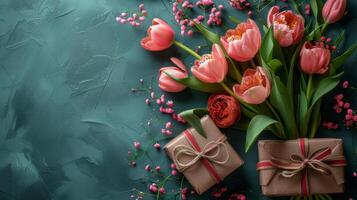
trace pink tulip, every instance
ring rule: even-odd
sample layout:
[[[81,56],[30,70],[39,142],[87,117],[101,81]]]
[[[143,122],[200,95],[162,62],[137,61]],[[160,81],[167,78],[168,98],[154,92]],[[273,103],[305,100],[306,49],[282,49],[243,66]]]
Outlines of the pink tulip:
[[[212,49],[212,53],[203,55],[201,59],[195,61],[194,66],[192,66],[191,70],[194,76],[200,80],[207,83],[218,83],[223,81],[225,77],[228,72],[228,65],[224,54],[222,50],[218,44],[213,44]]]
[[[170,47],[173,43],[175,38],[175,34],[172,28],[164,21],[160,19],[156,18],[154,18],[152,22],[152,25],[147,29],[148,36],[146,37],[141,40],[141,46],[145,49],[151,51],[159,51],[164,50]]]
[[[343,16],[346,8],[347,2],[347,0],[327,0],[323,7],[322,14],[325,21],[325,22],[330,23],[328,24],[334,23],[341,19]]]
[[[177,67],[164,67],[159,70],[159,74],[158,83],[159,88],[163,90],[163,91],[172,92],[179,92],[185,89],[187,87],[184,85],[179,83],[174,80],[169,76],[167,74],[171,75],[172,77],[179,78],[184,78],[188,76],[187,70],[186,69],[183,63],[178,59],[173,57],[171,60]]]
[[[229,56],[233,58],[234,60],[242,62],[248,61],[254,57],[258,51],[261,45],[261,36],[260,31],[258,27],[254,21],[248,18],[247,22],[240,23],[235,29],[231,29],[227,31],[225,36],[221,38],[221,42],[223,46],[226,50]]]
[[[277,40],[282,47],[287,47],[297,43],[301,40],[304,34],[304,18],[301,16],[294,13],[290,10],[279,12],[279,6],[273,6],[268,13],[267,22],[269,26],[273,25],[275,39]]]
[[[233,89],[236,95],[241,98],[244,102],[251,104],[260,104],[264,102],[269,96],[270,95],[271,87],[270,81],[266,73],[262,67],[258,67],[254,69],[249,68],[244,72],[241,84],[237,84],[233,86]]]
[[[300,64],[301,68],[305,73],[310,74],[324,74],[328,69],[331,57],[330,52],[329,50],[321,46],[314,46],[311,44],[307,42],[306,41],[300,53]]]

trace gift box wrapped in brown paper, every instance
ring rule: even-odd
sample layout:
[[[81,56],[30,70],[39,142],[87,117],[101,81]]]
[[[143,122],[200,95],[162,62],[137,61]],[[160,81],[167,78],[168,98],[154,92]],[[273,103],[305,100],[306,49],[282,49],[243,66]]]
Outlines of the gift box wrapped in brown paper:
[[[315,194],[340,193],[344,191],[344,169],[346,162],[343,152],[342,140],[329,138],[319,139],[310,139],[302,138],[302,139],[283,141],[263,140],[258,142],[259,160],[257,164],[257,169],[260,173],[260,183],[263,195],[272,196],[281,196],[300,195],[305,196]]]
[[[205,116],[201,118],[201,123],[207,137],[205,138],[192,128],[186,130],[167,144],[165,147],[167,153],[174,162],[178,170],[183,173],[186,178],[191,184],[198,194],[201,194],[214,185],[219,182],[243,164],[243,161],[228,142],[226,137],[216,126],[209,116]]]

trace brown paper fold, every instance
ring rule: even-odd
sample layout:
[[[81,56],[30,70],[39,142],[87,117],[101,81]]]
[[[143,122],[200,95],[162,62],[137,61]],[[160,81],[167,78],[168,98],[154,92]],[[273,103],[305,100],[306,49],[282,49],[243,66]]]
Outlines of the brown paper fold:
[[[207,190],[211,187],[216,184],[216,180],[209,172],[202,162],[198,162],[190,167],[184,170],[183,173],[186,178],[191,184],[197,193],[201,194]],[[196,140],[200,147],[204,147],[207,143],[219,140],[223,135],[217,127],[209,116],[205,116],[201,118],[201,123],[205,132],[207,136],[207,139],[200,135],[196,130],[192,128],[188,129]],[[222,179],[231,173],[244,163],[243,161],[227,141],[225,141],[229,157],[228,161],[223,165],[211,163],[214,168]],[[189,142],[182,133],[181,134],[168,143],[164,148],[171,159],[175,161],[175,159],[173,159],[174,153],[173,154],[174,149],[177,145],[181,145],[190,146]],[[192,156],[186,156],[182,158],[185,162],[192,160]],[[223,157],[228,155],[223,155],[225,151],[221,151],[219,157]]]
[[[264,169],[260,171],[260,183],[263,195],[272,196],[280,196],[301,195],[301,175],[296,175],[290,178],[286,178],[281,175],[281,169]],[[308,180],[310,188],[310,193],[315,194],[340,193],[344,191],[344,167],[331,167],[332,174],[328,175],[320,173],[311,169],[308,169]],[[299,140],[280,141],[268,140],[263,140],[258,142],[259,161],[270,160],[272,157],[284,160],[289,160],[292,154],[300,154]],[[323,139],[309,139],[309,151],[310,153],[324,147],[328,147],[332,149],[332,153],[331,157],[338,156],[343,156],[343,148],[341,139],[325,138]]]

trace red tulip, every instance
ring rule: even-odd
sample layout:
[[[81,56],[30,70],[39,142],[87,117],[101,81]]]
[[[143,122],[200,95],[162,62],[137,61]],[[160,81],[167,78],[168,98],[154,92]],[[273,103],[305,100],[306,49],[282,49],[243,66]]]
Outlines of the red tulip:
[[[328,24],[334,23],[341,19],[343,16],[346,8],[347,2],[347,0],[327,0],[323,7],[322,14],[325,21],[325,22],[330,23]]]
[[[237,84],[233,86],[233,89],[236,95],[241,98],[244,102],[251,104],[260,104],[264,102],[269,96],[270,95],[271,87],[270,81],[265,71],[262,67],[258,67],[255,69],[248,69],[244,72],[241,84]]]
[[[148,36],[146,37],[141,40],[141,46],[145,49],[151,51],[159,51],[164,50],[170,47],[173,43],[175,38],[175,34],[172,28],[164,21],[160,19],[156,18],[154,18],[152,22],[152,25],[147,29]]]
[[[290,10],[279,12],[279,6],[275,6],[270,9],[267,19],[267,21],[269,26],[273,25],[275,39],[277,40],[282,47],[287,47],[297,43],[301,40],[304,34],[304,18],[301,16],[294,13]]]
[[[300,53],[300,64],[301,68],[305,73],[310,74],[324,74],[328,69],[331,57],[330,52],[329,50],[323,47],[319,46],[315,46],[307,42],[306,41]]]
[[[186,69],[183,63],[178,59],[173,57],[171,60],[178,67],[164,67],[159,70],[159,76],[158,81],[160,89],[161,89],[168,92],[179,92],[185,89],[187,87],[186,86],[179,83],[174,80],[170,77],[171,76],[177,78],[184,78],[188,76],[187,70]],[[169,77],[167,74],[171,75]]]
[[[231,29],[227,31],[225,36],[221,38],[221,42],[230,57],[237,61],[243,62],[248,61],[253,58],[258,51],[261,45],[261,36],[260,31],[258,27],[254,21],[248,18],[247,22],[240,23],[235,29]]]
[[[191,70],[194,76],[200,80],[207,83],[218,83],[223,81],[225,77],[228,72],[228,65],[224,54],[222,50],[219,45],[215,44],[213,44],[212,49],[212,53],[203,55],[201,59],[195,61],[194,66],[192,66]]]

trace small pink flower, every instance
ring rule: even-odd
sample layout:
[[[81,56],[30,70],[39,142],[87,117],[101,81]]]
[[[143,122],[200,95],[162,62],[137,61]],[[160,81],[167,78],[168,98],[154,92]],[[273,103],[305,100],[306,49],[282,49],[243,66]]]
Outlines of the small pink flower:
[[[297,43],[301,40],[304,34],[304,19],[303,17],[299,15],[294,13],[290,10],[279,12],[280,9],[279,6],[275,6],[270,9],[270,10],[268,14],[267,21],[269,26],[273,25],[274,35],[275,38],[279,43],[282,47],[287,47]]]
[[[160,171],[161,169],[161,167],[160,166],[156,166],[155,169],[156,171]]]
[[[223,81],[225,77],[228,72],[228,65],[224,54],[222,50],[219,46],[218,44],[213,44],[212,49],[212,53],[203,55],[201,59],[195,61],[194,66],[192,66],[191,70],[194,76],[200,80],[207,83],[218,83]]]
[[[325,21],[326,22],[330,24],[339,21],[343,16],[346,8],[347,2],[347,0],[327,0],[323,6],[322,15]]]
[[[145,99],[145,102],[148,106],[150,104],[150,100],[149,99]]]
[[[163,187],[162,186],[159,190],[160,193],[163,194],[165,193],[165,188]]]
[[[346,109],[350,108],[350,103],[347,102],[342,106]]]
[[[171,108],[174,106],[174,102],[172,101],[167,101],[166,105]]]
[[[176,169],[176,165],[173,163],[172,162],[170,166],[172,169]]]
[[[152,91],[150,94],[151,98],[154,99],[155,97],[155,93]]]
[[[173,126],[171,122],[167,122],[165,126],[166,129],[172,128]]]
[[[329,50],[323,47],[311,45],[313,44],[307,42],[306,41],[301,50],[300,55],[300,64],[301,68],[305,73],[310,74],[324,74],[328,69],[330,63],[331,55]]]
[[[149,186],[149,190],[154,193],[157,193],[158,191],[157,185],[154,183]]]
[[[136,149],[140,149],[141,147],[141,146],[140,142],[136,142],[136,140],[133,144]]]
[[[164,50],[170,47],[173,43],[175,39],[175,34],[172,28],[164,21],[158,18],[154,18],[152,22],[152,26],[149,27],[147,31],[148,35],[148,36],[142,39],[141,42],[141,46],[145,49],[151,51],[159,51]]]
[[[154,149],[155,147],[158,151],[161,147],[162,146],[158,143],[156,143],[152,146],[154,146]]]
[[[343,88],[345,88],[345,89],[349,87],[349,82],[348,81],[344,81],[343,84]]]
[[[149,172],[151,171],[151,168],[149,164],[145,166],[145,170]]]
[[[206,6],[210,6],[210,5],[214,4],[213,0],[201,0],[202,5]]]
[[[174,177],[175,176],[177,175],[177,170],[172,170],[171,173]]]

